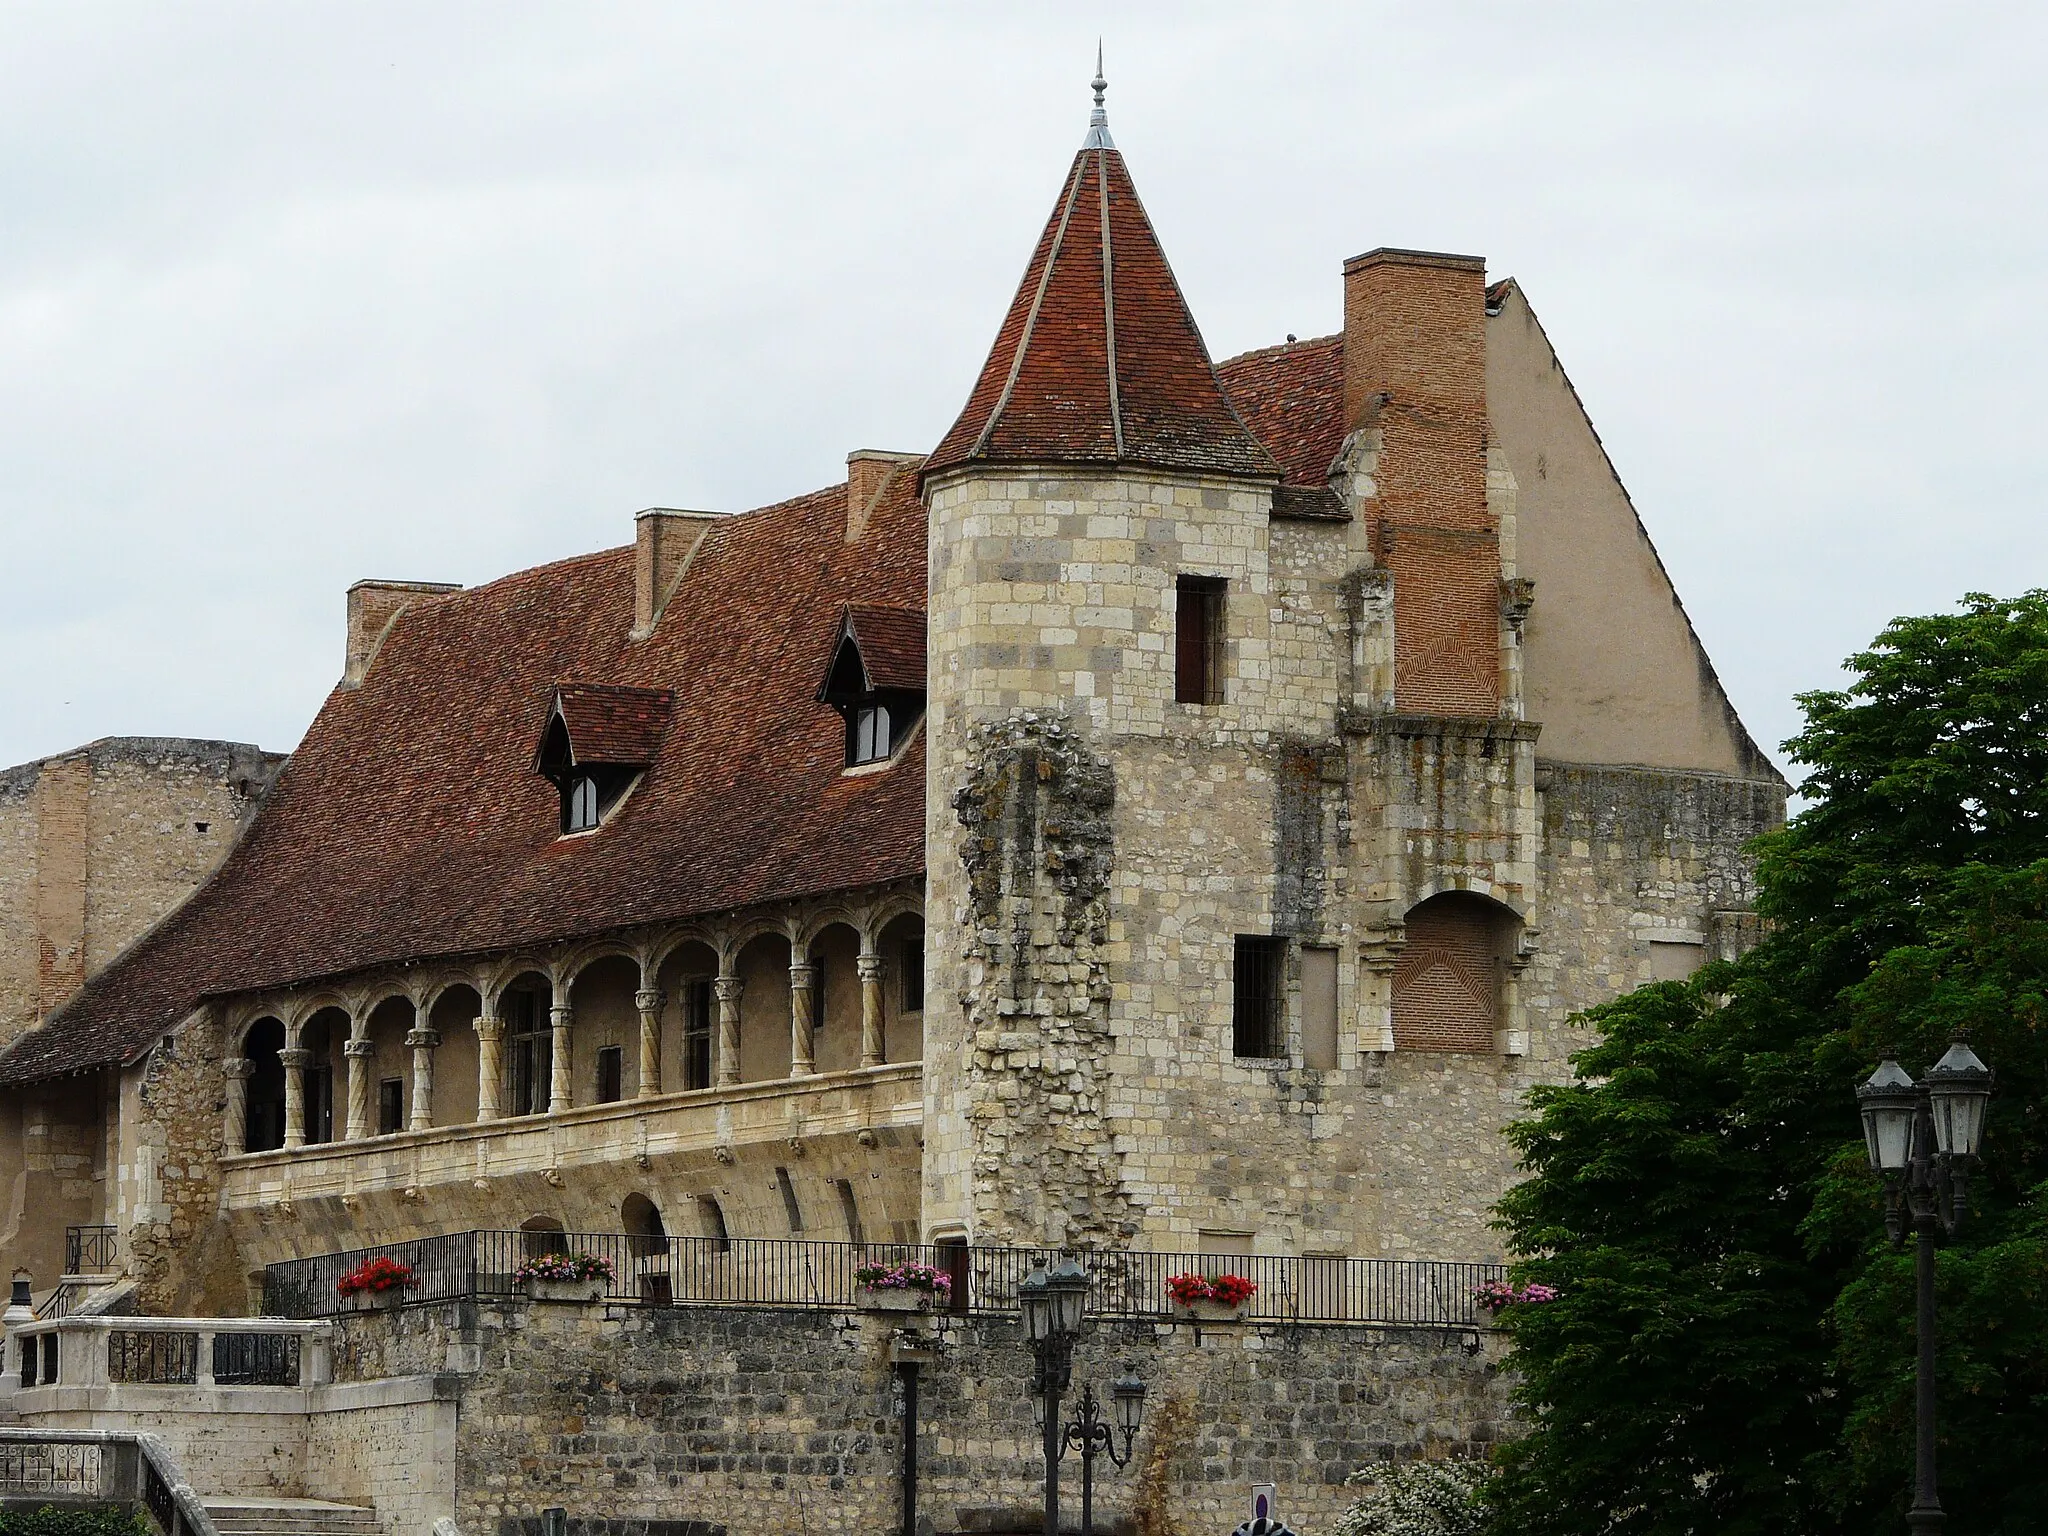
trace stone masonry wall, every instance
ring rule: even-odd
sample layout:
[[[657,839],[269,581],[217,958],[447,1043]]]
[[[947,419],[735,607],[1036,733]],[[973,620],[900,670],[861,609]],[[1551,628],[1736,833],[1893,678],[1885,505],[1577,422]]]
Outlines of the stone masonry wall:
[[[335,1364],[340,1379],[459,1371],[458,1524],[475,1536],[524,1536],[543,1508],[560,1505],[574,1522],[662,1520],[750,1536],[815,1536],[895,1530],[900,1494],[901,1396],[887,1352],[894,1320],[810,1311],[681,1308],[617,1310],[524,1303],[423,1307],[345,1318]],[[1474,1355],[1469,1333],[1361,1329],[1102,1325],[1077,1348],[1073,1379],[1102,1389],[1130,1368],[1147,1383],[1146,1422],[1129,1472],[1098,1463],[1098,1528],[1144,1506],[1192,1531],[1226,1530],[1240,1518],[1250,1483],[1278,1482],[1282,1509],[1299,1529],[1318,1530],[1351,1499],[1342,1477],[1373,1458],[1481,1452],[1506,1431],[1506,1385],[1487,1343]],[[971,1319],[954,1325],[920,1381],[920,1508],[944,1531],[1006,1511],[1010,1521],[980,1528],[1033,1530],[1040,1486],[1037,1440],[1025,1391],[1031,1360],[1013,1319]],[[1063,1477],[1069,1511],[1078,1506],[1078,1468],[1070,1459]]]
[[[115,737],[69,753],[0,772],[0,1046],[66,1001],[84,981],[186,897],[220,863],[260,804],[282,759],[241,743]]]

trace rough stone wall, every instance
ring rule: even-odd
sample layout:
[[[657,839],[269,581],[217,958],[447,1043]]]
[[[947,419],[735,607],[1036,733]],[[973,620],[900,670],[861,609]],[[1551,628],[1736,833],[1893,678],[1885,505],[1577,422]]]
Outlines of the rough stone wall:
[[[191,893],[222,860],[257,809],[282,759],[241,743],[115,737],[69,753],[0,772],[0,1046],[65,1002],[93,974]]]
[[[751,1536],[893,1531],[900,1500],[901,1405],[887,1349],[893,1320],[773,1309],[646,1309],[605,1317],[601,1309],[522,1303],[417,1308],[345,1319],[335,1365],[340,1379],[459,1370],[458,1524],[479,1536],[519,1536],[544,1507],[562,1506],[573,1520],[698,1520]],[[1102,1388],[1130,1368],[1148,1383],[1147,1419],[1129,1472],[1098,1463],[1098,1528],[1142,1505],[1192,1531],[1225,1530],[1239,1518],[1251,1482],[1277,1482],[1283,1511],[1299,1529],[1318,1530],[1351,1499],[1342,1477],[1373,1458],[1481,1451],[1504,1433],[1509,1407],[1490,1344],[1470,1355],[1467,1334],[1349,1328],[1128,1328],[1104,1323],[1077,1348],[1073,1380]],[[920,1508],[944,1531],[1000,1510],[1025,1521],[1040,1499],[1040,1461],[1027,1395],[1030,1356],[1013,1319],[971,1319],[958,1322],[920,1381]],[[1078,1508],[1078,1471],[1070,1460],[1064,1479],[1068,1509]]]
[[[1655,975],[1680,944],[1734,929],[1751,900],[1742,846],[1782,814],[1780,785],[1660,771],[1539,768],[1540,724],[1515,718],[1516,591],[1503,565],[1487,588],[1509,690],[1493,717],[1456,720],[1394,712],[1387,583],[1353,525],[1270,524],[1255,494],[1173,484],[987,478],[942,482],[931,491],[932,675],[927,914],[932,924],[924,1217],[928,1236],[967,1231],[979,1242],[1119,1242],[1172,1251],[1248,1244],[1259,1252],[1484,1260],[1500,1257],[1487,1213],[1514,1173],[1501,1131],[1535,1082],[1562,1080],[1583,1037],[1570,1016]],[[1393,1051],[1391,991],[1410,909],[1446,890],[1494,902],[1504,933],[1496,1035],[1488,1051]],[[1176,572],[1228,575],[1225,704],[1205,708],[1172,702],[1169,600]],[[1283,1052],[1239,1059],[1232,1046],[1234,936],[1286,937]],[[1306,1065],[1300,955],[1308,945],[1337,951],[1337,1064]],[[1474,517],[1510,529],[1513,485],[1476,465]],[[1106,867],[1106,891],[1063,929],[1063,880]],[[1379,463],[1363,455],[1351,466],[1353,503],[1369,512]]]
[[[249,1269],[219,1211],[219,1165],[226,1089],[218,1019],[205,1007],[177,1027],[120,1077],[120,1130],[115,1202],[108,1218],[121,1228],[129,1275],[138,1281],[137,1306],[145,1313],[180,1315],[240,1315],[247,1307]]]

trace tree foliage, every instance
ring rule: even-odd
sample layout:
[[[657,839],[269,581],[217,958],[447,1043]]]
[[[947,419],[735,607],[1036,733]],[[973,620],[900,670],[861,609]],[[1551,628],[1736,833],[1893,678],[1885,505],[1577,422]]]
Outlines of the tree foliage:
[[[1367,1486],[1367,1490],[1331,1527],[1332,1536],[1480,1536],[1485,1515],[1478,1494],[1486,1476],[1485,1463],[1470,1458],[1373,1464],[1353,1473],[1347,1481]]]
[[[2048,950],[2048,593],[2001,601],[1972,595],[1959,613],[1897,620],[1850,664],[1850,687],[1802,696],[1807,728],[1789,744],[1811,804],[1757,848],[1764,941],[1742,960],[1636,991],[1588,1015],[1600,1032],[1570,1085],[1538,1090],[1512,1135],[1529,1176],[1498,1209],[1525,1278],[1558,1286],[1559,1300],[1508,1315],[1530,1435],[1506,1451],[1491,1496],[1497,1530],[1540,1536],[1865,1532],[1899,1528],[1912,1463],[1912,1264],[1883,1241],[1880,1186],[1865,1166],[1852,1089],[1886,1055],[1920,1072],[1964,1029],[1999,1078],[1970,1220],[1940,1257],[1943,1498],[1959,1528],[2019,1536],[2048,1528]]]

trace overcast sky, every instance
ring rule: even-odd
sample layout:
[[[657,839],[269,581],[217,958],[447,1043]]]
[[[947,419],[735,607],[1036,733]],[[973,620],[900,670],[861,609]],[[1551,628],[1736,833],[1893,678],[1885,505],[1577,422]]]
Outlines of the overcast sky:
[[[1097,31],[1107,44],[1111,124],[1215,356],[1338,328],[1342,258],[1380,244],[1485,253],[1493,276],[1517,276],[1549,330],[1741,712],[1769,745],[1796,728],[1795,691],[1818,686],[1891,615],[2046,583],[2038,421],[2044,404],[2048,6],[1842,4],[959,5],[0,4],[0,764],[111,735],[186,735],[293,747],[341,670],[344,588],[364,576],[473,582],[627,540],[638,507],[749,508],[838,480],[849,448],[928,449],[960,408],[1084,130]]]

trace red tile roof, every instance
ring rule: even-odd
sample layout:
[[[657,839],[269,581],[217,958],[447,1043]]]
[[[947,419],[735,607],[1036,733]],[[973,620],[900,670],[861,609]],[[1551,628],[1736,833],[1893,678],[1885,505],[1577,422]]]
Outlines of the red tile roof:
[[[1221,363],[1216,371],[1235,408],[1279,464],[1287,487],[1325,489],[1331,464],[1341,451],[1346,433],[1343,411],[1343,337],[1336,334],[1245,353]]]
[[[965,409],[925,465],[926,475],[972,462],[1082,464],[1131,463],[1164,469],[1263,476],[1277,473],[1272,460],[1233,411],[1217,381],[1209,355],[1118,151],[1084,147],[1076,159]]]
[[[713,524],[651,638],[634,643],[633,550],[612,550],[519,573],[478,589],[425,598],[398,618],[360,687],[331,694],[249,833],[207,884],[50,1020],[0,1056],[0,1082],[24,1081],[130,1061],[208,995],[278,986],[410,960],[484,952],[922,875],[925,776],[921,740],[887,773],[844,776],[844,722],[813,696],[845,604],[917,613],[925,596],[925,518],[909,474],[883,496],[858,544],[846,544],[844,486]],[[617,715],[583,709],[598,678],[612,702],[673,693],[673,721],[637,790],[596,835],[559,837],[558,789],[533,770],[533,753],[564,677],[587,685],[570,718],[571,732]]]
[[[639,688],[565,681],[556,688],[555,701],[569,740],[571,765],[647,766],[655,761],[669,718],[675,690]]]
[[[846,608],[841,632],[853,635],[870,690],[924,690],[926,683],[926,616],[924,610],[855,604]]]

